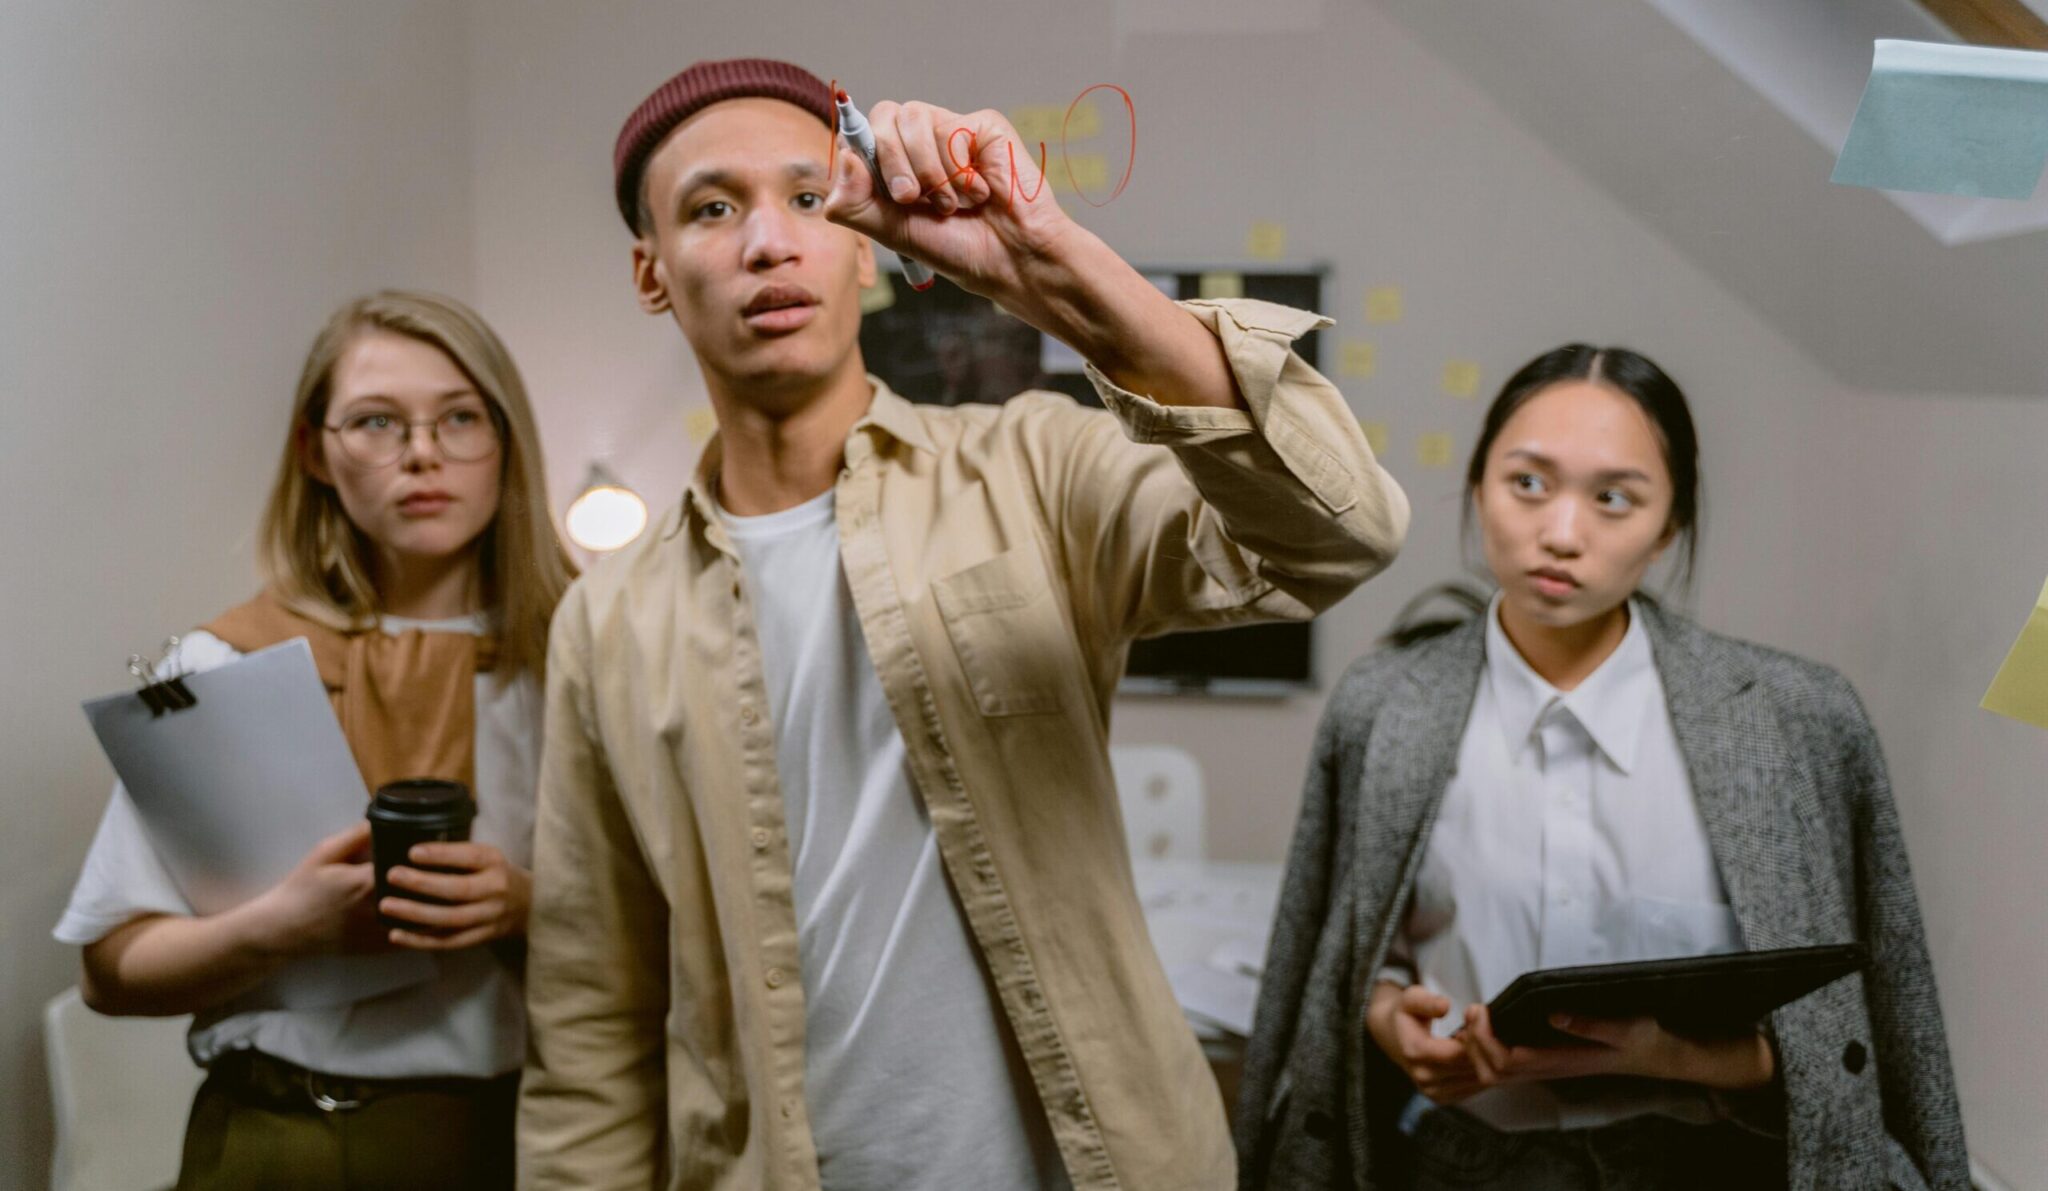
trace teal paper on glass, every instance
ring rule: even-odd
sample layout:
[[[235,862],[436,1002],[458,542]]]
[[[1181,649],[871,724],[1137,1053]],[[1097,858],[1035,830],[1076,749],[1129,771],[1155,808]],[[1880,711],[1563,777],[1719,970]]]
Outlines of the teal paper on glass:
[[[1831,180],[1840,185],[2024,201],[2033,195],[2048,157],[2048,53],[1880,39],[1876,44],[1872,73]]]

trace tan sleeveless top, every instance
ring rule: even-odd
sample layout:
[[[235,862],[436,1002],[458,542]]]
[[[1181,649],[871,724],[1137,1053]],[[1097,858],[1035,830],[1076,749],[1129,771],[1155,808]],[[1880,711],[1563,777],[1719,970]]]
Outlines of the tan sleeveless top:
[[[289,610],[268,588],[252,600],[228,611],[203,627],[240,652],[250,652],[297,637],[306,638],[344,734],[370,791],[392,780],[427,777],[456,780],[475,790],[475,675],[493,669],[497,650],[495,637],[411,629],[394,635],[377,629],[343,632]]]

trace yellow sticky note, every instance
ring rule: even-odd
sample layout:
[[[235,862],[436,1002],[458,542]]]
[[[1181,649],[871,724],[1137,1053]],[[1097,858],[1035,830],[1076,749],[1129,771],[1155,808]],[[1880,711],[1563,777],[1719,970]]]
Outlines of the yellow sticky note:
[[[1384,457],[1389,441],[1389,428],[1385,423],[1361,420],[1359,424],[1375,457]]]
[[[1452,463],[1455,449],[1452,435],[1444,432],[1434,432],[1421,435],[1417,441],[1417,458],[1420,465],[1426,468],[1448,468]]]
[[[863,289],[859,297],[859,308],[862,314],[873,314],[892,306],[896,299],[894,291],[887,272],[878,270],[876,284]]]
[[[1098,135],[1102,128],[1099,109],[1092,99],[1084,99],[1072,105],[1071,110],[1061,109],[1060,118],[1064,125],[1064,136],[1070,141]],[[1060,136],[1060,130],[1056,127],[1053,137],[1047,138],[1049,142]]]
[[[1365,319],[1371,323],[1392,323],[1400,321],[1404,314],[1404,304],[1402,291],[1399,286],[1385,285],[1368,289],[1365,300]]]
[[[1985,709],[2039,727],[2048,728],[2048,584],[2043,590],[2018,637],[2008,653],[1980,704]]]
[[[1278,260],[1285,257],[1287,235],[1285,225],[1270,221],[1255,221],[1247,233],[1246,248],[1248,256],[1255,260]]]
[[[1372,376],[1376,371],[1376,345],[1370,342],[1356,341],[1343,341],[1339,348],[1339,371],[1342,376],[1365,378]]]
[[[1034,158],[1037,144],[1043,142],[1056,152],[1060,142],[1061,126],[1065,113],[1064,106],[1032,104],[1019,106],[1008,113],[1011,124],[1026,147],[1032,150]]]
[[[715,413],[710,407],[698,407],[685,412],[684,427],[686,434],[692,442],[700,445],[708,441],[716,431],[718,426]]]
[[[1444,366],[1441,382],[1442,391],[1453,397],[1468,398],[1475,396],[1478,391],[1482,375],[1481,367],[1475,362],[1463,360],[1452,360]]]
[[[1205,299],[1224,299],[1241,298],[1245,295],[1242,275],[1234,272],[1211,272],[1201,274],[1198,280],[1198,297]]]
[[[1105,199],[1110,186],[1106,158],[1101,154],[1070,154],[1065,157],[1063,164],[1056,154],[1047,159],[1046,171],[1056,191],[1063,193],[1081,193],[1100,203]]]

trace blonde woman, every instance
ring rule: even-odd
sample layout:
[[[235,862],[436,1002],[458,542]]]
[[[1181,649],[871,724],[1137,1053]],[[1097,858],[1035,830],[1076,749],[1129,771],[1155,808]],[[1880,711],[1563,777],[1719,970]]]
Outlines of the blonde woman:
[[[125,792],[117,785],[56,936],[83,947],[82,995],[101,1013],[195,1016],[189,1051],[210,1072],[192,1107],[179,1188],[510,1186],[512,1113],[526,1038],[518,942],[525,936],[541,710],[539,681],[549,620],[574,571],[553,530],[533,417],[518,373],[499,340],[472,310],[433,294],[386,291],[343,305],[315,339],[302,372],[281,464],[262,523],[263,592],[183,639],[177,664],[196,672],[289,638],[306,637],[367,785],[422,775],[462,781],[477,793],[472,842],[419,845],[394,873],[392,884],[447,904],[374,897],[366,825],[323,840],[275,887],[228,912],[196,917],[168,875]],[[279,967],[303,955],[393,947],[429,952],[437,968],[431,981],[334,1009],[286,1010],[264,1004],[259,988]],[[402,925],[377,926],[378,909]]]

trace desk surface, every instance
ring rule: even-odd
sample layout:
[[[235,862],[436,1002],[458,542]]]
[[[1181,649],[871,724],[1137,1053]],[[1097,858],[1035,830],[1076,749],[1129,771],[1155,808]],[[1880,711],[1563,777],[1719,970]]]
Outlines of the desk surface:
[[[1204,1042],[1248,1034],[1273,916],[1284,871],[1283,865],[1242,862],[1145,860],[1134,863],[1134,878],[1153,943],[1177,998]]]

